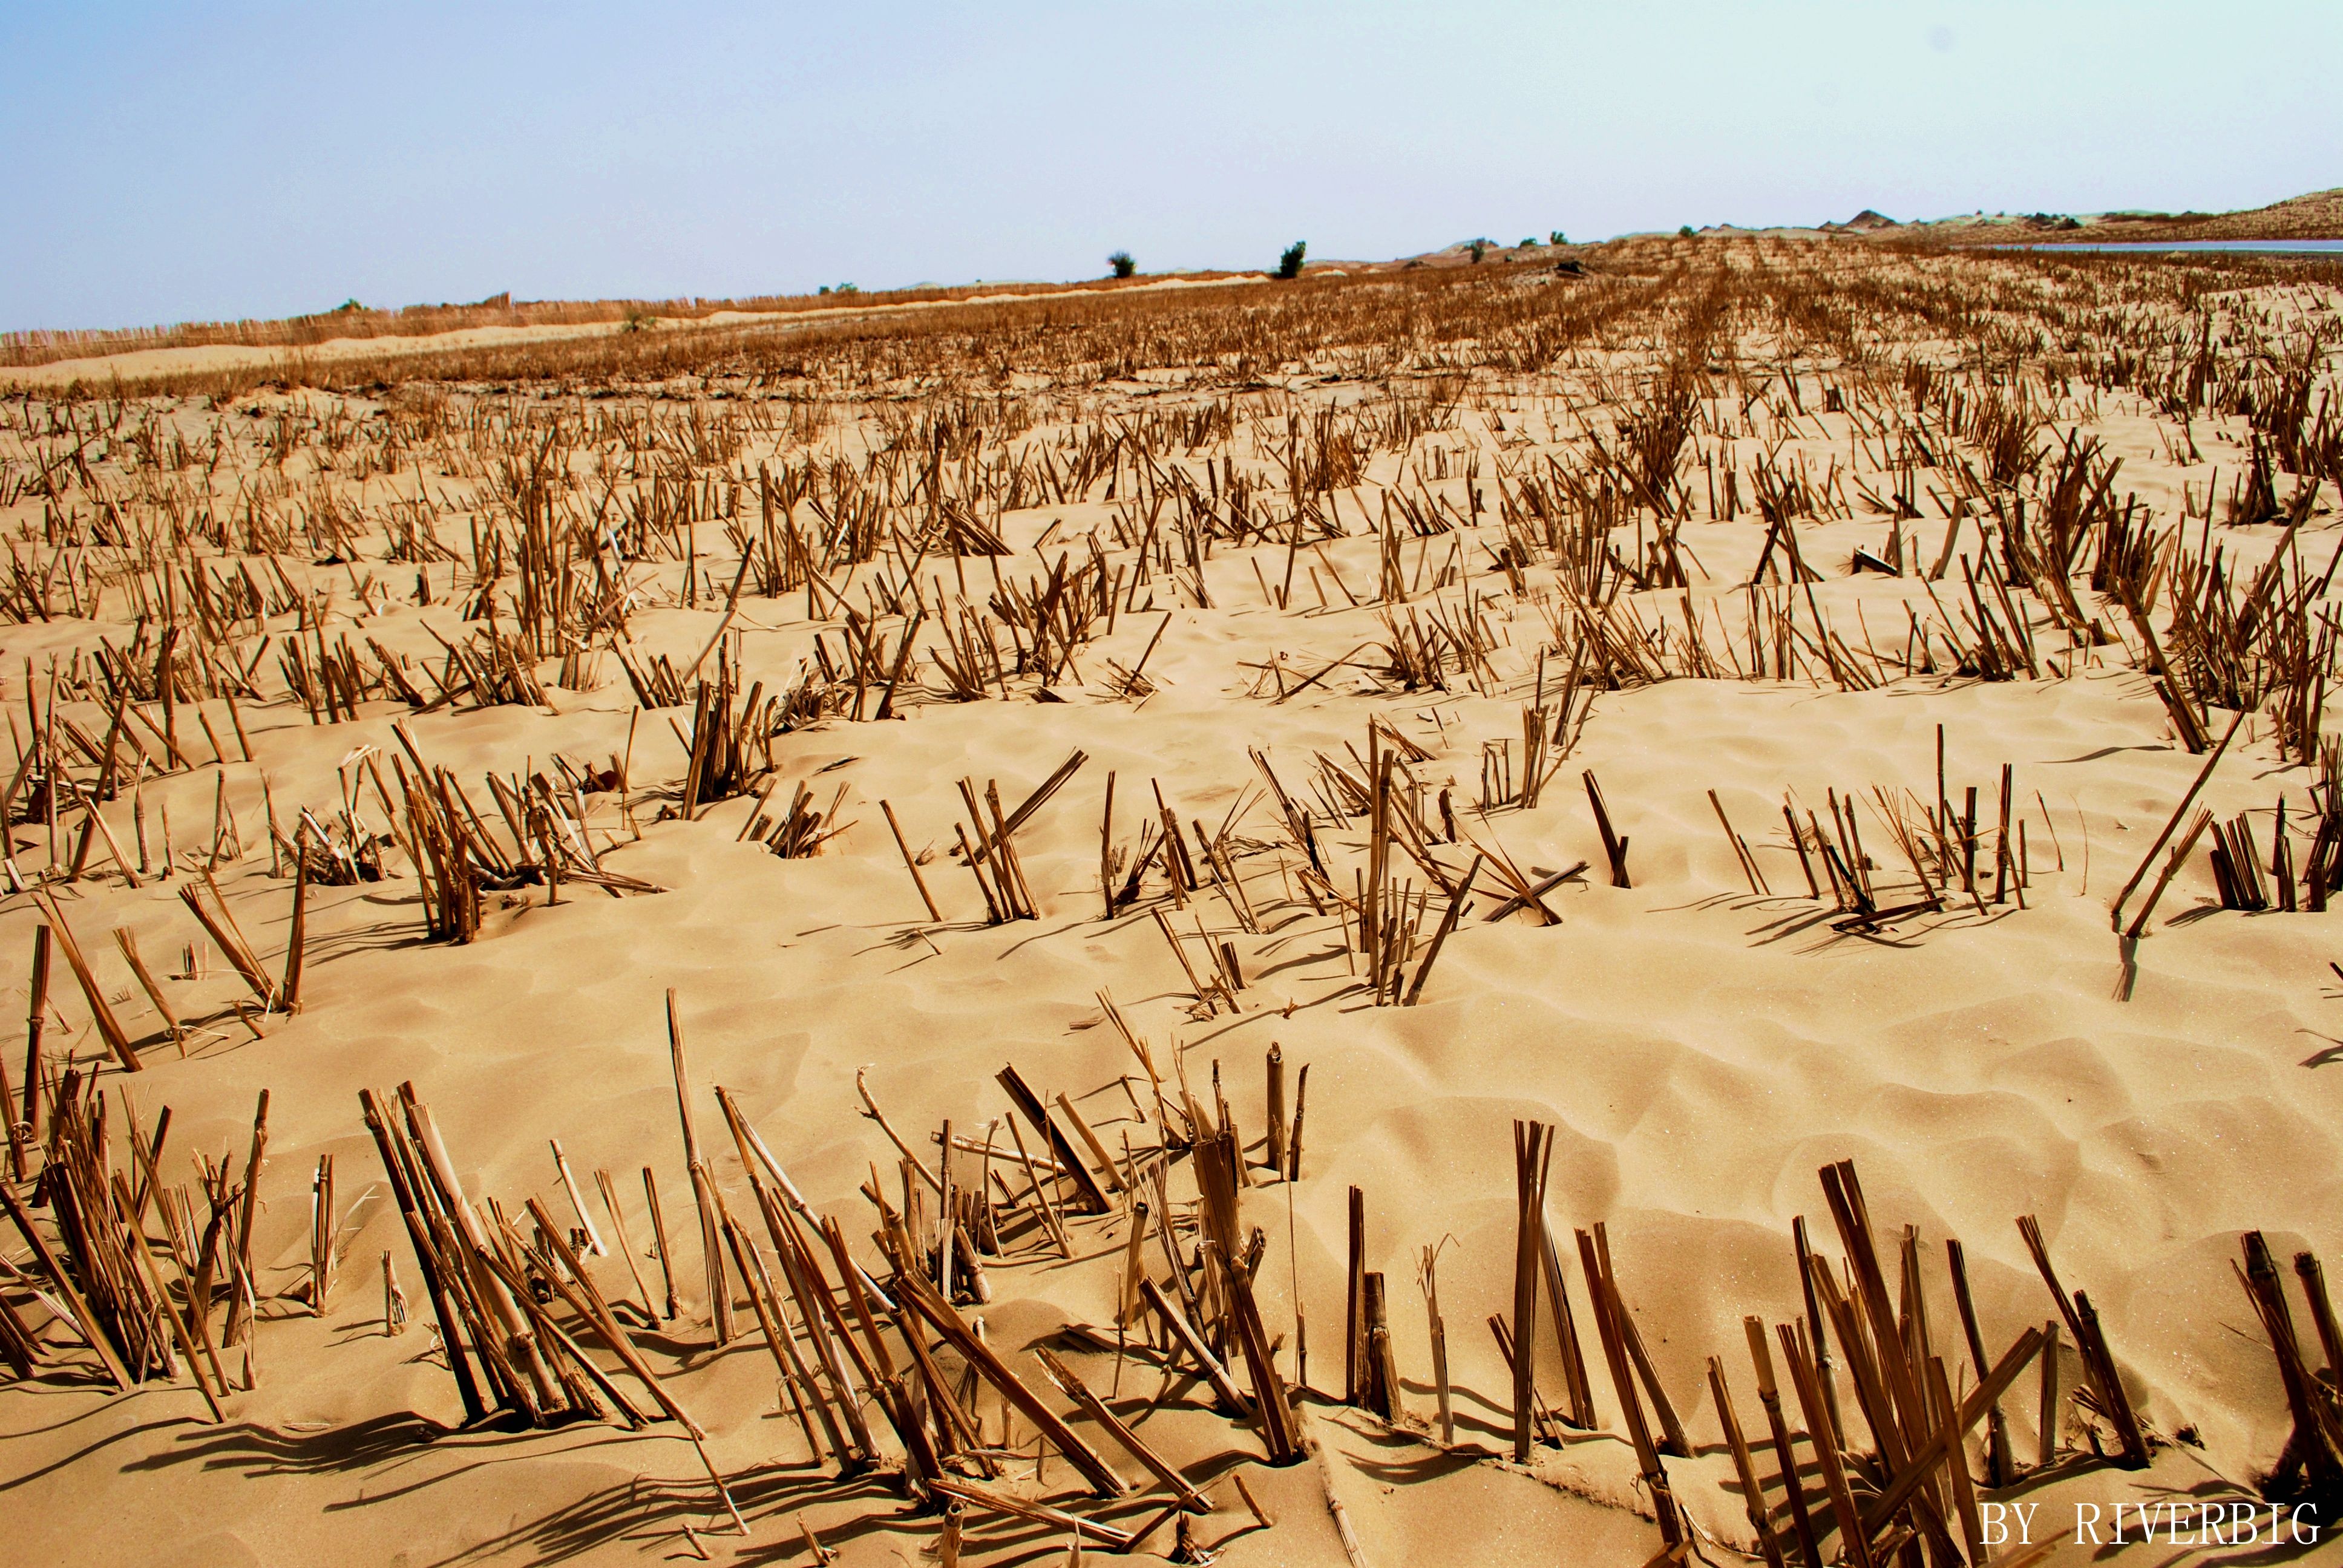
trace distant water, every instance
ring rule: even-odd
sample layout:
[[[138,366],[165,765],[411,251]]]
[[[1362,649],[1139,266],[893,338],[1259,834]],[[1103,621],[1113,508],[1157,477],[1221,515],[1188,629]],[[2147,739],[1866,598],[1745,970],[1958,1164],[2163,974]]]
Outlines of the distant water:
[[[2153,241],[1996,245],[1988,248],[2041,251],[2072,251],[2114,253],[2227,253],[2343,255],[2343,239],[2251,239],[2247,240]]]

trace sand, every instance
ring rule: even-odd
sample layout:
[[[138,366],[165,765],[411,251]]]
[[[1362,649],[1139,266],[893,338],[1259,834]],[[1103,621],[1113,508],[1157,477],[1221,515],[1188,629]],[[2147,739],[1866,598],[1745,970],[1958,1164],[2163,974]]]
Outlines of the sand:
[[[1166,1064],[1177,1049],[1201,1094],[1217,1063],[1236,1126],[1261,1159],[1265,1056],[1311,1066],[1302,1179],[1244,1194],[1245,1223],[1267,1232],[1262,1308],[1292,1364],[1297,1303],[1307,1312],[1311,1430],[1373,1563],[1642,1563],[1660,1545],[1580,1297],[1604,1432],[1511,1452],[1510,1380],[1483,1320],[1513,1309],[1510,1134],[1515,1118],[1556,1129],[1548,1211],[1568,1254],[1571,1228],[1605,1224],[1621,1288],[1698,1452],[1669,1462],[1676,1493],[1716,1563],[1752,1542],[1704,1381],[1722,1357],[1745,1428],[1762,1429],[1739,1319],[1803,1311],[1789,1236],[1801,1214],[1837,1254],[1817,1171],[1850,1159],[1884,1236],[1916,1226],[1937,1352],[1972,1383],[1940,1247],[1965,1243],[1985,1338],[1995,1352],[2056,1314],[2013,1221],[2037,1217],[2068,1287],[2087,1289],[2142,1417],[2161,1435],[2143,1473],[2073,1461],[2017,1493],[2071,1536],[2077,1503],[2248,1496],[2289,1430],[2275,1364],[2231,1271],[2241,1232],[2342,1252],[2333,1127],[2343,1110],[2330,916],[2219,910],[2201,848],[2159,903],[2127,976],[2109,904],[2201,767],[2120,642],[2074,652],[2036,607],[2042,678],[1986,682],[1940,672],[1845,691],[1825,679],[1670,679],[1594,697],[1574,747],[1534,809],[1479,809],[1483,742],[1511,739],[1552,635],[1550,564],[1516,597],[1493,554],[1500,459],[1513,469],[1585,448],[1552,382],[1483,373],[1451,427],[1374,455],[1338,500],[1351,537],[1327,544],[1332,571],[1363,601],[1377,581],[1379,493],[1484,493],[1460,580],[1432,588],[1454,540],[1436,537],[1408,605],[1323,608],[1302,575],[1282,612],[1284,550],[1223,546],[1205,564],[1209,608],[1160,574],[1057,686],[954,703],[935,668],[896,722],[833,719],[776,739],[777,807],[802,779],[848,825],[809,859],[782,859],[740,835],[752,799],[709,806],[695,820],[658,820],[686,756],[671,731],[690,711],[642,713],[616,662],[544,705],[449,709],[367,699],[355,723],[312,724],[269,655],[218,762],[182,707],[180,742],[199,764],[145,786],[151,837],[167,803],[180,868],[136,890],[109,864],[58,890],[135,1037],[145,1070],[99,1081],[173,1112],[169,1179],[187,1180],[191,1151],[241,1160],[256,1094],[271,1091],[256,1385],[214,1425],[190,1383],[109,1394],[61,1329],[41,1377],[0,1385],[0,1488],[25,1561],[147,1563],[809,1561],[801,1516],[848,1564],[924,1560],[937,1532],[880,1481],[840,1485],[809,1458],[754,1332],[717,1350],[703,1303],[643,1348],[709,1433],[752,1530],[729,1533],[689,1446],[673,1426],[456,1431],[460,1412],[357,1092],[412,1081],[468,1186],[509,1210],[534,1194],[567,1219],[547,1140],[617,1180],[640,1246],[640,1165],[657,1170],[687,1295],[699,1290],[662,1002],[671,988],[690,1050],[700,1136],[740,1213],[747,1184],[709,1091],[724,1085],[817,1210],[837,1215],[869,1268],[872,1211],[855,1189],[895,1155],[856,1097],[859,1073],[890,1121],[931,1155],[945,1120],[980,1138],[1009,1106],[992,1075],[1011,1061],[1044,1092],[1065,1091],[1111,1148],[1153,1131],[1144,1076],[1100,1008],[1105,990]],[[291,887],[265,846],[263,780],[281,817],[343,799],[337,768],[405,721],[426,759],[477,781],[552,756],[607,764],[632,734],[628,791],[591,797],[590,827],[607,866],[662,890],[620,898],[579,886],[490,893],[478,940],[427,942],[404,856],[384,881],[311,890],[304,1008],[256,1037],[229,1010],[241,990],[216,953],[206,979],[166,980],[175,1008],[199,1023],[183,1056],[105,935],[126,925],[161,970],[200,937],[176,890],[207,855],[223,786],[244,850],[217,866],[218,886],[255,945],[273,959],[286,944]],[[1293,891],[1297,857],[1247,749],[1298,793],[1375,719],[1430,754],[1414,770],[1480,842],[1531,870],[1594,864],[1548,898],[1560,923],[1483,920],[1477,893],[1418,1006],[1374,1008],[1363,993],[1340,922]],[[1952,792],[1976,785],[1989,812],[2006,763],[2027,829],[2024,907],[1964,901],[1871,935],[1836,931],[1829,900],[1809,898],[1779,809],[1831,791],[1932,793],[1940,729]],[[1039,1246],[1030,1224],[989,1261],[993,1300],[980,1314],[1011,1352],[1113,1312],[1124,1220],[1077,1223],[1073,1262]],[[1102,919],[1098,841],[1110,772],[1127,847],[1155,810],[1151,781],[1185,825],[1236,815],[1232,842],[1260,932],[1216,890],[1175,910],[1159,871],[1137,905]],[[294,583],[332,592],[331,631],[435,660],[469,629],[457,568],[432,566],[434,604],[412,602],[416,568],[370,558],[331,567],[287,555]],[[2162,522],[2236,473],[2247,426],[2199,413],[2200,464],[2176,465],[2173,428],[2127,393],[2098,395],[2056,431],[2082,428],[2123,459],[2121,484]],[[1849,575],[1852,552],[1884,548],[1888,519],[1858,508],[1800,520],[1815,608],[1887,656],[1933,611],[1916,576]],[[1016,839],[1040,918],[993,925],[951,849],[957,779],[994,780],[1011,805],[1079,748],[1088,759]],[[1242,1473],[1278,1523],[1265,1531],[1224,1485],[1196,1533],[1228,1564],[1342,1561],[1314,1464]],[[1404,1418],[1394,1425],[1340,1406],[1346,1191],[1362,1189],[1367,1264],[1388,1281]],[[1288,683],[1366,641],[1477,593],[1493,647],[1485,670],[1419,691],[1347,666],[1288,701]],[[679,560],[639,563],[633,646],[686,665],[716,630],[738,552],[701,528],[695,607]],[[268,417],[372,416],[377,403],[323,392],[155,403],[155,417],[194,438],[224,423],[232,454],[210,477],[215,497],[272,472],[256,447]],[[1261,1445],[1185,1382],[1151,1409],[1159,1377],[1135,1361],[1121,1375],[1125,1414],[1173,1461],[1214,1476]],[[2307,832],[2311,777],[2249,719],[2203,799],[2225,819],[2283,797]],[[134,634],[116,590],[100,618],[0,627],[0,683],[21,720],[27,658],[44,671]],[[1765,527],[1711,519],[1704,498],[1683,528],[1701,568],[1690,591],[1739,631]],[[727,638],[748,678],[782,681],[811,656],[805,594],[743,598]],[[1002,513],[1017,581],[1132,507],[1089,497]],[[1815,412],[1826,368],[1805,371],[1807,414],[1744,440],[1878,482],[1843,415]],[[339,1280],[321,1317],[290,1292],[307,1276],[309,1172],[329,1152],[339,1183]],[[1246,981],[1234,1006],[1209,1007],[1167,949],[1151,910],[1231,942]],[[1456,1392],[1456,1445],[1429,1427],[1432,1354],[1415,1282],[1433,1243]],[[285,466],[290,495],[337,493],[377,516],[416,489],[413,471],[317,477],[306,443]],[[966,1561],[1057,1562],[1057,1536],[971,1513]],[[17,894],[0,907],[0,981],[22,1010],[35,910]],[[1628,840],[1633,887],[1612,887],[1581,779],[1596,779]],[[1287,367],[1277,397],[1306,416],[1377,389]],[[486,471],[448,472],[425,449],[424,477],[457,541]],[[102,1053],[61,966],[52,1049],[88,1066]],[[867,451],[884,404],[848,404],[817,447]],[[945,919],[929,920],[879,810],[891,802]],[[2242,575],[2268,558],[2278,530],[2212,528]],[[383,1333],[379,1259],[398,1266],[417,1322]],[[1346,879],[1363,862],[1365,820],[1317,828]],[[1772,889],[1754,895],[1717,825],[1713,789]],[[2031,1371],[2006,1402],[2017,1452],[2036,1452]],[[45,831],[15,826],[15,864],[34,878],[49,864]],[[1881,881],[1909,884],[1875,815],[1861,817]],[[1903,528],[1932,561],[1946,529],[1926,500]],[[2314,576],[2336,544],[2324,508],[2301,534]],[[755,435],[720,472],[785,455],[778,432]],[[1143,399],[1092,388],[1084,419],[1134,412]],[[1162,626],[1141,698],[1115,689]],[[0,514],[12,537],[41,531],[37,500]],[[1630,596],[1653,622],[1675,616],[1674,590]],[[990,590],[991,561],[964,561],[971,604]],[[1551,1402],[1562,1379],[1549,1335],[1538,1379]],[[1590,375],[1654,363],[1624,344]],[[604,1289],[631,1293],[618,1260],[596,1263]],[[24,473],[29,442],[0,437],[0,457]],[[877,564],[831,580],[858,600]],[[1266,444],[1228,449],[1275,475]],[[1111,1355],[1074,1358],[1102,1386]],[[1013,438],[1036,443],[1071,426],[1046,422]]]

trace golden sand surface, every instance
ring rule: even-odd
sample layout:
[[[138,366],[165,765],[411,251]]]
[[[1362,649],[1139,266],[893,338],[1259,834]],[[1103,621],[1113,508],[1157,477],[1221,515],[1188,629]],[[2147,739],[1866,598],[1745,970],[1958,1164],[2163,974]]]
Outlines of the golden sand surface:
[[[27,1563],[678,1562],[1057,1563],[1076,1515],[1151,1562],[1207,1550],[1227,1563],[1646,1563],[1675,1532],[1710,1563],[1802,1556],[1744,1321],[1760,1325],[1821,1555],[1916,1549],[2006,1561],[2014,1503],[2064,1562],[2099,1558],[2077,1522],[2233,1503],[2260,1533],[2326,1483],[2332,1370],[2295,1256],[2338,1256],[2343,1011],[2324,888],[2343,849],[2343,798],[2322,707],[2335,658],[2337,273],[2311,263],[1912,254],[1840,240],[1626,243],[1540,259],[620,330],[521,327],[285,357],[226,347],[128,355],[119,386],[18,384],[0,407],[0,693],[11,727],[0,981],[37,1039],[0,1042],[20,1129],[12,1191],[58,1271],[5,1221],[0,1296],[35,1347],[29,1375],[0,1378],[0,1490]],[[1892,1513],[1848,1542],[1785,1349],[1820,1321],[1849,1501],[1874,1507],[1996,1365],[2058,1327],[2048,1433],[2038,1355]],[[2281,1361],[2237,1271],[2249,1231],[2275,1256],[2315,1436],[2299,1444]],[[1047,1350],[1203,1497],[1182,1524],[1176,1491],[1051,1380]],[[1551,1136],[1539,1242],[1523,1251],[1516,1141]],[[1533,1410],[1489,1322],[1514,1322],[1528,1283]],[[1753,1512],[1711,1382],[1713,1364],[1755,1451]],[[1351,1331],[1353,1273],[1376,1275],[1383,1332]],[[2016,1222],[2031,1215],[2068,1299],[2053,1297]],[[404,1219],[387,1147],[441,1228]],[[490,1409],[468,1421],[447,1338]]]

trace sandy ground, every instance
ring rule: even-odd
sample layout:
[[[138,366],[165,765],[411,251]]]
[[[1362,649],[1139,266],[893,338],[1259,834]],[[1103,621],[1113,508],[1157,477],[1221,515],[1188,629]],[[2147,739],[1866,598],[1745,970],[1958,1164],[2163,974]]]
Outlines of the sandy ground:
[[[2200,849],[2127,959],[2107,909],[2202,764],[2178,743],[2125,646],[2056,650],[2042,679],[1902,676],[1867,692],[1807,680],[1667,680],[1594,699],[1574,748],[1535,808],[1478,810],[1483,743],[1510,739],[1517,768],[1544,605],[1503,592],[1493,525],[1464,532],[1463,580],[1438,581],[1449,540],[1409,603],[1425,613],[1477,593],[1493,642],[1488,669],[1406,692],[1353,667],[1274,702],[1284,680],[1385,635],[1381,605],[1265,604],[1254,565],[1274,587],[1286,554],[1224,548],[1205,565],[1210,608],[1160,578],[1037,699],[951,703],[929,670],[897,722],[832,721],[779,736],[776,804],[802,780],[849,825],[810,859],[740,841],[752,800],[660,821],[689,711],[640,713],[615,662],[586,690],[467,710],[367,700],[355,723],[311,723],[297,701],[246,706],[246,762],[216,701],[205,705],[228,755],[216,760],[183,708],[180,742],[197,762],[144,787],[156,860],[166,807],[177,875],[133,890],[111,866],[58,890],[135,1035],[145,1070],[100,1081],[173,1111],[170,1159],[242,1157],[255,1095],[272,1091],[254,1377],[215,1425],[185,1380],[110,1396],[55,1329],[45,1376],[0,1388],[0,1490],[28,1563],[399,1563],[692,1560],[688,1523],[710,1555],[811,1563],[799,1518],[849,1564],[928,1561],[936,1533],[880,1482],[839,1483],[809,1458],[754,1332],[715,1348],[702,1302],[644,1338],[754,1525],[728,1534],[691,1450],[671,1427],[458,1432],[452,1388],[357,1091],[411,1081],[473,1191],[566,1212],[547,1141],[617,1180],[639,1248],[648,1233],[638,1168],[657,1171],[687,1299],[699,1292],[662,999],[676,991],[716,1181],[743,1204],[746,1181],[710,1098],[722,1085],[816,1207],[866,1249],[872,1170],[896,1192],[893,1151],[861,1111],[858,1070],[899,1130],[978,1135],[1011,1112],[994,1072],[1063,1091],[1117,1150],[1154,1139],[1145,1080],[1099,993],[1107,990],[1165,1063],[1177,1050],[1200,1093],[1214,1070],[1258,1162],[1267,1051],[1311,1068],[1302,1178],[1244,1192],[1244,1222],[1267,1233],[1262,1307],[1292,1378],[1298,1309],[1307,1313],[1311,1426],[1373,1563],[1641,1563],[1659,1545],[1580,1301],[1605,1428],[1509,1463],[1510,1378],[1483,1321],[1513,1301],[1512,1124],[1518,1117],[1557,1128],[1548,1211],[1565,1250],[1571,1228],[1606,1224],[1621,1287],[1697,1453],[1669,1462],[1712,1562],[1751,1542],[1706,1384],[1722,1356],[1746,1427],[1761,1428],[1739,1320],[1803,1312],[1789,1228],[1801,1214],[1836,1254],[1816,1171],[1851,1159],[1884,1236],[1916,1226],[1939,1354],[1972,1383],[1941,1245],[1966,1246],[1984,1336],[1994,1352],[2055,1314],[2013,1221],[2036,1215],[2068,1287],[2087,1289],[2144,1419],[2167,1441],[2141,1475],[2073,1460],[1999,1496],[2037,1504],[2070,1535],[2077,1504],[2245,1497],[2289,1428],[2273,1362],[2231,1270],[2239,1231],[2343,1256],[2335,1126],[2343,1111],[2332,917],[2221,911]],[[463,779],[632,755],[628,789],[590,799],[607,865],[663,890],[494,893],[478,940],[426,941],[404,857],[377,882],[312,890],[305,1008],[256,1036],[230,1010],[240,987],[215,952],[207,978],[164,982],[197,1022],[183,1052],[103,939],[125,926],[174,973],[199,937],[178,898],[224,799],[242,832],[216,870],[229,906],[263,954],[281,954],[291,904],[264,842],[265,784],[287,818],[297,804],[327,815],[345,799],[337,769],[405,718],[424,757]],[[1452,788],[1465,835],[1534,870],[1597,869],[1550,897],[1561,922],[1489,921],[1486,892],[1445,948],[1416,1008],[1374,1008],[1342,923],[1297,895],[1295,864],[1247,749],[1270,758],[1289,789],[1366,745],[1372,718],[1427,752],[1426,789]],[[1829,791],[1932,793],[1940,726],[1951,795],[1976,786],[1988,810],[2009,764],[2025,827],[2025,905],[1959,902],[1872,935],[1842,934],[1807,891],[1780,807],[1822,808]],[[1199,1478],[1241,1464],[1275,1528],[1260,1530],[1225,1486],[1197,1536],[1232,1565],[1342,1562],[1318,1468],[1272,1469],[1193,1382],[1134,1359],[1119,1374],[1125,1414]],[[992,1344],[1015,1350],[1113,1310],[1126,1218],[1074,1224],[1077,1260],[1060,1260],[1022,1220],[990,1266]],[[1182,825],[1232,813],[1249,930],[1208,886],[1174,910],[1159,872],[1138,905],[1104,919],[1098,890],[1107,779],[1127,847],[1160,792]],[[1078,747],[1088,760],[1017,839],[1040,917],[990,926],[951,852],[954,779],[1020,799]],[[429,567],[434,604],[410,591],[415,568],[372,560],[331,567],[287,558],[293,579],[335,592],[335,620],[419,659],[463,634],[451,567]],[[1815,604],[1850,639],[1859,614],[1884,652],[1930,613],[1918,580],[1848,573],[1855,548],[1884,548],[1887,523],[1865,514],[1805,522]],[[1340,1407],[1346,1192],[1362,1189],[1368,1268],[1383,1271],[1405,1418],[1394,1425]],[[2203,465],[2177,467],[2147,413],[2114,397],[2089,427],[2125,461],[2124,479],[2162,518],[2233,465],[2241,423],[2198,420]],[[1494,456],[1552,427],[1534,397],[1470,409],[1409,455],[1377,457],[1345,503],[1411,485],[1430,447]],[[677,603],[681,563],[647,565],[629,634],[686,664],[714,632],[731,559],[719,551],[696,608]],[[2207,787],[2261,832],[2281,797],[2307,825],[2308,775],[2251,720]],[[731,631],[749,678],[791,679],[835,619],[808,620],[807,596],[743,598]],[[0,628],[4,699],[19,717],[52,659],[133,628],[106,615]],[[1200,1000],[1157,929],[1153,909],[1232,943],[1247,988],[1216,1009]],[[340,1279],[321,1316],[291,1296],[307,1272],[308,1172],[335,1157]],[[1697,600],[1725,603],[1758,562],[1763,524],[1696,518]],[[1006,513],[1019,578],[1120,506],[1094,498]],[[1434,1442],[1427,1317],[1415,1282],[1434,1243],[1457,1442]],[[971,1513],[968,1561],[1055,1563],[1061,1538]],[[21,895],[0,908],[0,985],[24,998],[37,916]],[[1604,851],[1580,781],[1591,769],[1628,840],[1632,888],[1602,876]],[[89,1008],[60,969],[51,1050],[91,1065]],[[1358,534],[1325,548],[1326,576],[1364,598],[1378,544]],[[1790,440],[1817,461],[1849,450],[1846,421],[1811,415]],[[929,920],[879,810],[890,801],[942,920]],[[380,1258],[396,1260],[416,1324],[384,1333]],[[1771,890],[1753,893],[1709,805],[1715,789]],[[2021,1458],[2036,1453],[2030,1370],[2006,1402]],[[1108,661],[1132,666],[1162,626],[1143,699],[1119,693]],[[1364,819],[1321,823],[1342,866],[1363,863]],[[2267,558],[2277,530],[2213,531],[2248,567]],[[46,833],[14,828],[27,876],[48,865]],[[1870,816],[1862,820],[1883,879],[1908,880]],[[413,491],[401,479],[348,487],[372,508]],[[2334,518],[2302,538],[2314,569],[2335,549]],[[1099,1386],[1116,1382],[1115,1357],[1073,1358]],[[22,499],[0,521],[40,533],[40,506]],[[596,1263],[610,1294],[633,1293],[616,1259]],[[1549,1335],[1538,1379],[1557,1398],[1559,1362]],[[1945,524],[1904,525],[1932,559]],[[106,808],[116,837],[135,841],[127,801]],[[1460,476],[1423,487],[1469,507]]]

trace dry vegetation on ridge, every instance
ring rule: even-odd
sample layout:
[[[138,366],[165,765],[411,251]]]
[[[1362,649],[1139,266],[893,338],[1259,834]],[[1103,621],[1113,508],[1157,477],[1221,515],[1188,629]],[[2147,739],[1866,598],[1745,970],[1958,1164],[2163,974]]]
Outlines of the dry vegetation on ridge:
[[[1984,1563],[1987,1503],[2343,1502],[2343,1352],[2315,1257],[2338,1251],[2334,980],[2322,919],[2343,861],[2343,757],[2327,730],[2343,464],[2335,266],[2278,260],[1956,256],[1756,239],[1597,246],[1583,276],[1506,263],[505,342],[11,393],[0,406],[0,693],[8,711],[0,971],[31,1023],[6,1065],[0,1462],[28,1555],[237,1561],[638,1560],[1051,1562],[1082,1550],[1242,1563],[1475,1560]]]

